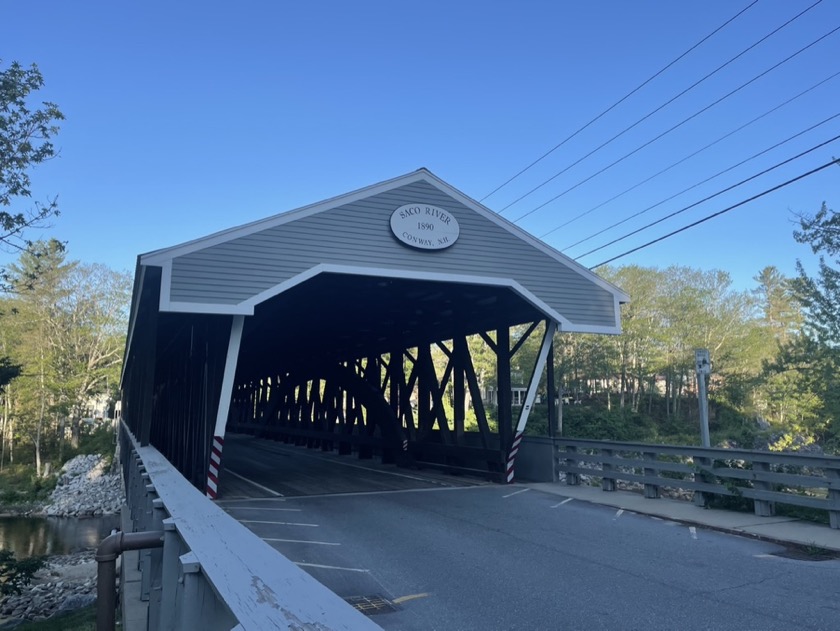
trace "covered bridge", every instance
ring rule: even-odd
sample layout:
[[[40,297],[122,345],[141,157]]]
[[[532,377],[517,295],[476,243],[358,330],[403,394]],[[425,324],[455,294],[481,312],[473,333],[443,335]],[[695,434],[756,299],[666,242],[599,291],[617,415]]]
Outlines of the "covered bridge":
[[[152,444],[194,484],[215,498],[226,431],[246,432],[316,448],[406,464],[421,462],[486,472],[501,480],[512,480],[516,452],[546,363],[555,331],[619,334],[619,305],[628,299],[621,291],[422,168],[409,174],[302,208],[138,257],[122,381],[123,419],[142,444]],[[510,329],[524,324],[528,333],[543,336],[525,399],[515,418],[510,393],[510,360],[526,336],[511,341]],[[467,338],[480,334],[496,355],[498,400],[496,418],[487,418]],[[478,425],[471,431],[464,424],[469,405]],[[554,403],[553,379],[549,379],[548,405]],[[433,361],[433,347],[445,363]]]

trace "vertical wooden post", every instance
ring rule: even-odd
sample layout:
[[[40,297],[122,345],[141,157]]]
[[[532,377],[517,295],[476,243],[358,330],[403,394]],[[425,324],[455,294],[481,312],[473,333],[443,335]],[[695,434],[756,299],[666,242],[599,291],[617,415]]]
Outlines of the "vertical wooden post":
[[[757,516],[771,516],[775,515],[775,503],[771,501],[754,499],[754,511]],[[752,482],[755,489],[764,490],[772,490],[772,486],[768,481],[757,479]],[[770,472],[770,465],[765,462],[753,461],[753,468],[755,471],[766,472]]]
[[[231,327],[218,407],[216,411],[215,425],[212,439],[209,461],[207,465],[208,470],[206,488],[206,495],[212,499],[216,498],[221,465],[220,465],[226,425],[230,410],[230,405],[242,334],[244,326],[244,316],[236,315],[232,317]]]
[[[453,351],[452,355],[453,369],[453,394],[454,416],[453,420],[454,424],[454,443],[457,445],[462,443],[465,429],[465,417],[466,411],[465,398],[465,371],[464,367],[465,361],[463,349],[466,345],[465,337],[463,344],[459,344],[457,340],[453,339]]]
[[[427,437],[432,427],[434,420],[432,416],[432,388],[437,385],[432,382],[433,370],[430,345],[426,344],[418,346],[417,369],[418,399],[417,415],[418,413],[418,437],[422,440]]]
[[[654,499],[660,497],[660,489],[658,483],[652,483],[644,482],[644,497]],[[658,477],[658,469],[646,468],[643,469],[645,477],[652,477],[654,476]],[[644,460],[649,461],[655,461],[657,457],[656,452],[645,452],[643,455]]]
[[[548,422],[548,433],[549,437],[559,436],[557,421],[557,409],[558,403],[561,407],[563,402],[558,399],[555,380],[554,359],[554,343],[552,342],[549,349],[547,368],[547,390],[548,404],[547,408]]]
[[[837,488],[838,483],[840,483],[840,469],[825,468],[824,474],[832,486],[829,486],[827,498],[830,504],[829,512],[830,528],[835,529],[840,529],[840,489]]]
[[[601,454],[606,458],[602,463],[602,490],[611,492],[616,490],[616,479],[611,476],[613,468],[612,463],[606,462],[606,459],[612,457],[614,453],[612,449],[602,449]]]
[[[512,440],[512,400],[510,366],[510,331],[508,326],[497,328],[496,348],[497,360],[497,384],[498,388],[497,399],[497,405],[498,427],[502,470],[505,469],[508,451]]]

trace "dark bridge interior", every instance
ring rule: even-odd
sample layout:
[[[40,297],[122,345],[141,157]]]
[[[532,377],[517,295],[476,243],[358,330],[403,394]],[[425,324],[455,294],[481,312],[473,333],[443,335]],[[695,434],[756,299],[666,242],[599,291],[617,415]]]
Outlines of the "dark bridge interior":
[[[245,317],[227,429],[315,449],[409,465],[418,463],[483,474],[502,481],[513,436],[510,373],[510,361],[528,334],[511,343],[510,327],[529,323],[528,335],[542,331],[545,315],[508,287],[323,273],[258,305],[253,316]],[[232,316],[156,312],[160,279],[159,268],[148,268],[147,285],[136,308],[148,317],[138,318],[134,336],[143,343],[132,347],[154,351],[154,372],[128,356],[124,381],[124,406],[134,412],[125,421],[142,442],[151,442],[198,487],[203,489],[230,337]],[[498,403],[495,421],[485,408],[467,337],[480,334],[496,355]],[[477,426],[470,431],[465,425],[468,407],[474,411]]]

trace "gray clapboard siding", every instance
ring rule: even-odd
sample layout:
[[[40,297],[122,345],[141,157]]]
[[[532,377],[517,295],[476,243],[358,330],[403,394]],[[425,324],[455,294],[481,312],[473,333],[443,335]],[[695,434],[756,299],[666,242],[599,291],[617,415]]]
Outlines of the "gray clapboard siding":
[[[174,302],[235,305],[323,263],[398,270],[506,278],[514,279],[574,324],[615,327],[615,295],[586,276],[579,270],[552,257],[466,206],[429,182],[417,181],[353,202],[236,238],[174,258],[169,299]],[[442,207],[451,213],[460,224],[460,237],[453,247],[438,251],[422,251],[405,247],[391,235],[389,220],[394,209],[406,203],[424,203]]]

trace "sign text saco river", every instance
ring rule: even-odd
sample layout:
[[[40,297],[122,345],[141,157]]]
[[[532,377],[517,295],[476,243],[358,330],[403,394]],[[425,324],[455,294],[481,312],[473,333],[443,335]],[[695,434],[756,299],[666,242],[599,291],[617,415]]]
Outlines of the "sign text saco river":
[[[393,234],[403,243],[412,247],[429,250],[440,250],[451,246],[458,240],[460,229],[457,220],[448,212],[438,207],[425,204],[418,203],[404,205],[396,209],[391,216],[390,223]]]

